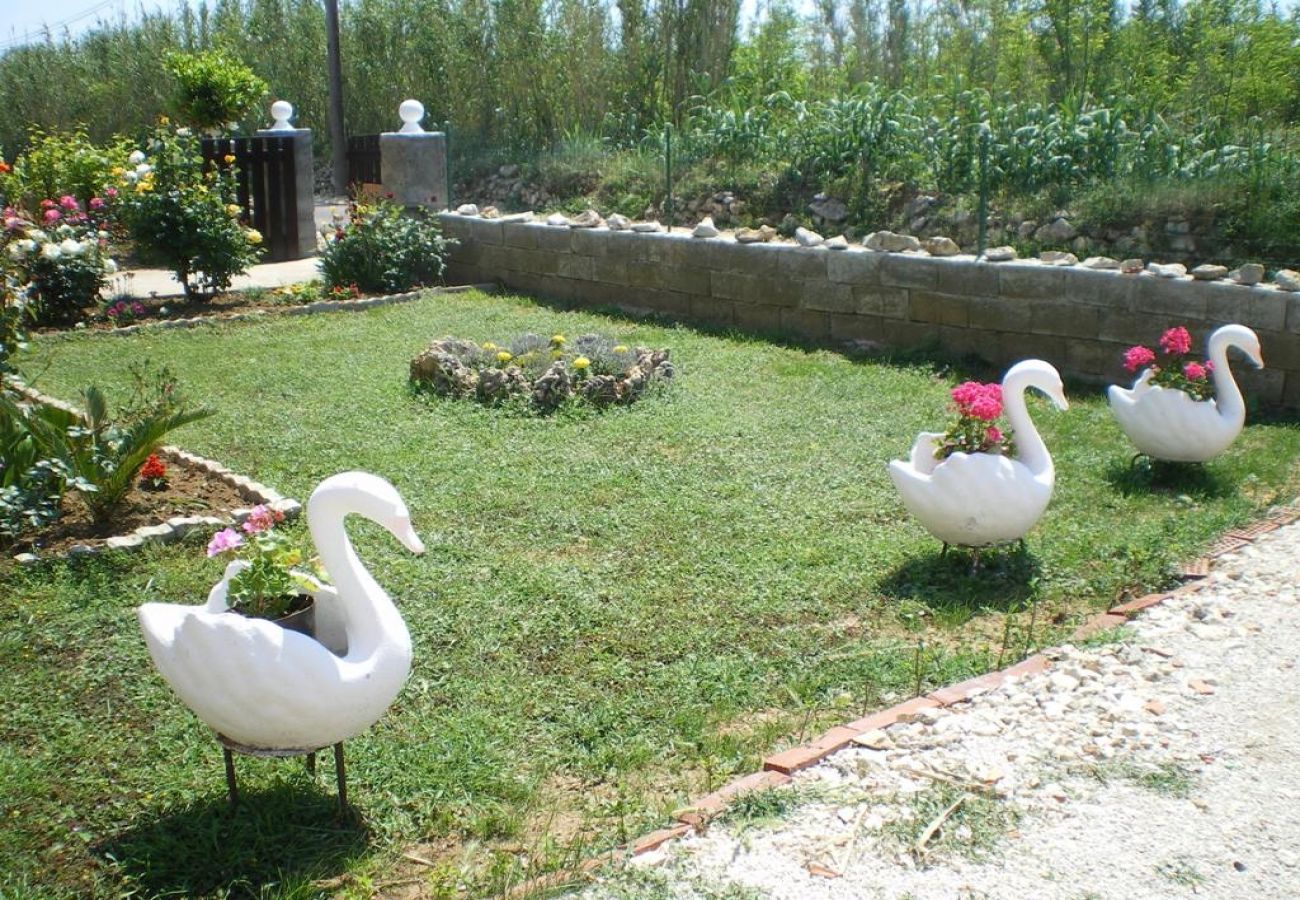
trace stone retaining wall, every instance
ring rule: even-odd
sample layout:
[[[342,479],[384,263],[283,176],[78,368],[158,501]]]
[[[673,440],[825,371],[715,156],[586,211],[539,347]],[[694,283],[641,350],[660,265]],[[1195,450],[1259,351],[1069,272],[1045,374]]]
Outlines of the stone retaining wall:
[[[1300,411],[1300,296],[1268,286],[1244,287],[1226,281],[1206,282],[1048,265],[1033,261],[991,263],[964,256],[941,258],[873,252],[857,246],[838,251],[785,244],[739,244],[728,237],[697,240],[684,231],[671,234],[570,228],[525,222],[507,222],[443,214],[444,232],[460,241],[449,256],[449,283],[496,281],[510,289],[577,304],[657,312],[686,320],[752,332],[787,333],[819,341],[870,341],[901,349],[929,346],[957,355],[973,354],[999,367],[1027,357],[1042,357],[1068,375],[1092,382],[1128,381],[1120,363],[1122,352],[1134,343],[1153,345],[1166,327],[1184,323],[1200,341],[1216,326],[1234,321],[1255,329],[1261,340],[1267,369],[1255,372],[1248,363],[1233,366],[1251,402],[1264,409]]]

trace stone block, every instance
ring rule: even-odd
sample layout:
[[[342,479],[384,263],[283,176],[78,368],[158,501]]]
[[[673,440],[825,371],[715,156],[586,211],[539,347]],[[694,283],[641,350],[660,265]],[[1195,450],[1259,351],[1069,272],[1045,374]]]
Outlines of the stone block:
[[[1147,314],[1143,312],[1130,312],[1115,310],[1101,310],[1097,335],[1101,340],[1122,344],[1126,347],[1141,343],[1152,347],[1166,328],[1171,327],[1167,317]]]
[[[1286,306],[1286,330],[1292,333],[1300,334],[1300,294],[1287,292],[1277,292],[1284,295],[1283,301]]]
[[[1030,332],[1037,334],[1057,335],[1094,340],[1098,334],[1100,311],[1096,307],[1080,305],[1072,303],[1043,299],[1027,303],[1030,310]]]
[[[688,294],[688,302],[689,314],[692,320],[702,324],[716,328],[730,328],[736,324],[735,308],[736,304],[731,301],[700,294]]]
[[[568,228],[541,225],[543,226],[530,226],[534,228],[536,246],[538,250],[550,253],[572,253],[572,238],[574,231]]]
[[[381,172],[384,190],[393,195],[395,202],[408,207],[420,207],[437,210],[448,206],[446,136],[439,132],[424,132],[412,134],[389,132],[380,135]]]
[[[918,322],[964,327],[969,324],[969,298],[960,296],[943,294],[925,290],[912,290],[910,294],[909,319]]]
[[[825,340],[830,338],[830,313],[812,310],[789,308],[783,308],[781,315],[781,329],[791,334],[814,340]]]
[[[1034,299],[1059,297],[1063,294],[1065,287],[1065,270],[1058,267],[1051,267],[1028,261],[1018,261],[998,264],[999,274],[999,294],[1004,298]]]
[[[937,348],[939,341],[937,326],[932,324],[883,318],[880,321],[881,340],[888,345],[904,349],[925,348]]]
[[[569,254],[555,256],[557,274],[565,278],[580,279],[590,281],[594,280],[594,261],[592,257]]]
[[[852,287],[856,304],[856,311],[861,314],[899,319],[907,318],[909,313],[909,293],[907,289],[892,286],[878,285],[861,285]]]
[[[1197,284],[1190,277],[1183,279],[1169,279],[1146,275],[1136,277],[1137,282],[1131,300],[1131,306],[1134,311],[1162,317],[1167,320],[1172,319],[1169,324],[1183,323],[1190,324],[1189,320],[1204,320],[1207,315],[1207,296],[1199,289],[1206,286]]]
[[[831,336],[833,340],[841,342],[864,341],[878,341],[882,339],[882,329],[881,324],[883,320],[880,316],[855,314],[831,314]]]
[[[759,334],[775,334],[781,330],[781,307],[768,305],[739,302],[733,305],[735,322],[736,326],[745,332]]]
[[[946,261],[923,256],[889,253],[891,254],[879,254],[879,268],[880,282],[885,285],[932,290],[937,288],[939,273],[942,266],[947,265]]]
[[[526,249],[536,249],[538,245],[538,234],[550,227],[541,224],[527,223],[508,223],[502,225],[503,243],[508,246],[520,247]]]
[[[504,247],[506,268],[513,271],[529,273],[535,275],[552,275],[557,273],[561,254],[540,249],[534,250]]]
[[[1138,279],[1130,275],[1124,275],[1115,270],[1096,270],[1077,267],[1060,268],[1063,284],[1059,294],[1053,296],[1065,299],[1077,305],[1088,305],[1106,309],[1130,309],[1133,292]]]
[[[620,285],[629,285],[628,268],[629,264],[626,260],[608,256],[593,258],[593,277],[596,281],[607,284]]]
[[[597,228],[584,228],[582,229],[572,229],[570,236],[570,246],[573,253],[586,256],[597,257],[603,257],[608,253],[611,245],[611,239],[616,233]]]
[[[1028,329],[1028,311],[1029,301],[1011,298],[977,296],[970,298],[968,305],[968,323],[970,327],[982,331],[1011,332]]]
[[[660,286],[679,292],[704,295],[710,295],[712,282],[711,273],[707,268],[685,265],[665,266],[659,269]]]
[[[759,252],[774,252],[777,263],[777,273],[785,278],[797,280],[825,280],[827,276],[827,259],[831,252],[820,248],[805,248],[789,245],[759,245],[763,248]]]
[[[710,294],[715,297],[756,304],[789,307],[797,306],[801,299],[799,285],[793,285],[788,281],[738,273],[713,271],[710,276]]]
[[[1284,409],[1291,411],[1300,411],[1300,372],[1292,371],[1284,373],[1284,389],[1281,404]]]
[[[831,253],[826,260],[828,278],[833,282],[854,285],[878,285],[880,281],[879,265],[883,255],[878,253],[851,249],[846,251]]]
[[[1277,368],[1256,370],[1248,363],[1244,365],[1233,365],[1233,371],[1245,397],[1249,409],[1256,409],[1262,407],[1274,408],[1282,403],[1286,377],[1290,374]]]
[[[857,302],[852,289],[849,285],[823,281],[805,281],[801,287],[803,298],[801,306],[806,309],[842,313],[848,313],[857,311]]]
[[[941,325],[936,329],[941,348],[951,354],[965,358],[973,357],[983,360],[987,360],[986,352],[988,348],[988,342],[985,335],[981,333],[962,326]]]
[[[1122,357],[1122,349],[1117,350],[1118,345],[1094,341],[1079,340],[1068,342],[1062,371],[1074,375],[1100,378],[1113,376],[1117,377],[1123,372],[1119,362]]]
[[[996,298],[999,294],[1000,275],[1000,264],[961,259],[945,259],[935,265],[937,279],[935,287],[940,293]]]

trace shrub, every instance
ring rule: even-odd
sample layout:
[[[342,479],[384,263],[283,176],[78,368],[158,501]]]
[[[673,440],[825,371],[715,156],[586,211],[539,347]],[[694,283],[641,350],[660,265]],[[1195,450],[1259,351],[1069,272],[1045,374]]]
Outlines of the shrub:
[[[49,456],[48,448],[61,432],[76,425],[75,417],[65,411],[21,403],[15,395],[0,386],[0,546],[7,545],[27,532],[42,527],[57,519],[61,512],[61,497],[67,484],[89,489],[88,485],[72,476],[63,460]]]
[[[100,226],[105,204],[97,197],[91,199],[91,210],[84,210],[74,197],[65,194],[58,202],[48,199],[41,201],[40,228],[11,207],[4,209],[4,235],[2,239],[13,278],[26,302],[26,307],[34,320],[42,324],[67,325],[79,321],[86,307],[95,304],[109,274],[117,268],[107,253],[109,233]]]
[[[113,179],[112,169],[124,166],[130,149],[123,141],[116,141],[102,148],[93,144],[83,130],[46,133],[35,127],[29,131],[29,148],[14,161],[8,172],[0,171],[0,194],[8,205],[25,212],[34,218],[40,216],[42,200],[72,195],[85,209],[93,198],[104,196]]]
[[[177,81],[176,108],[178,118],[189,126],[205,131],[231,130],[268,91],[267,83],[256,75],[248,66],[217,51],[210,51],[196,54],[173,53],[168,55],[165,66]]]
[[[120,170],[119,216],[134,241],[138,256],[145,262],[170,267],[190,299],[226,289],[234,276],[243,272],[259,258],[262,235],[240,223],[230,156],[221,165],[205,169],[198,140],[185,128],[172,130],[165,122],[156,129],[149,145],[149,154],[136,150],[129,159],[129,168]]]
[[[423,210],[406,211],[396,204],[382,201],[373,204],[354,201],[349,206],[348,218],[327,241],[320,255],[320,266],[325,283],[330,290],[355,287],[365,293],[392,293],[437,283],[444,272],[446,251],[452,242],[443,237],[435,219]]]

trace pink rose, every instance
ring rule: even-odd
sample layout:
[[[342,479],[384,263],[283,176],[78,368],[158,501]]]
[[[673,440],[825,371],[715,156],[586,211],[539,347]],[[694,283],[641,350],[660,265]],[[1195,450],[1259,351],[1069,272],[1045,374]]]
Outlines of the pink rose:
[[[46,223],[52,223],[59,220],[62,216],[62,213],[56,208],[49,208],[44,213],[43,218]]]
[[[1160,346],[1167,354],[1180,355],[1190,352],[1191,346],[1191,338],[1187,329],[1181,326],[1177,326],[1166,331],[1160,338]]]
[[[1124,355],[1124,366],[1131,373],[1151,364],[1155,361],[1155,354],[1151,349],[1140,345],[1130,348]]]
[[[98,210],[103,209],[105,205],[105,201],[99,197],[92,197],[89,201],[89,208],[93,210]]]
[[[78,202],[72,195],[63,195],[59,201],[59,205],[64,209],[70,211],[76,211],[80,208]]]
[[[116,197],[118,194],[118,190],[114,187],[109,187],[105,189],[105,196],[111,199]]]

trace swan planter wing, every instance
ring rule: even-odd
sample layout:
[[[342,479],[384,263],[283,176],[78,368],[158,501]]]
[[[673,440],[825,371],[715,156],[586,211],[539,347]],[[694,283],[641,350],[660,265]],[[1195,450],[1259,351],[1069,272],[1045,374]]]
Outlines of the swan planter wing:
[[[1053,461],[1026,408],[1024,392],[1031,387],[1047,395],[1060,410],[1069,408],[1060,376],[1054,366],[1040,360],[1026,360],[1011,367],[1002,380],[1002,397],[1008,422],[1013,430],[1016,450],[1014,458],[995,453],[956,452],[941,460],[934,455],[945,435],[935,432],[921,432],[913,446],[909,459],[890,462],[889,472],[908,510],[934,536],[945,544],[978,548],[1019,540],[1034,526],[1049,504],[1054,485]]]
[[[346,516],[355,514],[381,524],[414,554],[424,550],[411,524],[408,510],[395,488],[382,478],[362,472],[347,472],[325,479],[310,496],[306,510],[309,529],[319,557],[335,586],[314,590],[318,640],[261,619],[247,618],[226,610],[226,588],[242,562],[232,562],[204,605],[143,604],[137,613],[154,664],[181,700],[226,742],[252,752],[307,752],[354,737],[378,720],[398,694],[409,673],[413,649],[408,631],[396,607],[359,560],[343,526]]]
[[[1251,329],[1240,325],[1225,325],[1216,330],[1207,342],[1215,392],[1214,399],[1197,401],[1182,390],[1152,384],[1152,369],[1143,370],[1131,390],[1113,385],[1107,390],[1110,408],[1121,428],[1140,453],[1157,460],[1198,463],[1210,461],[1228,448],[1242,431],[1245,421],[1245,405],[1241,391],[1232,374],[1227,357],[1228,347],[1237,347],[1258,367],[1264,367],[1259,339]]]

